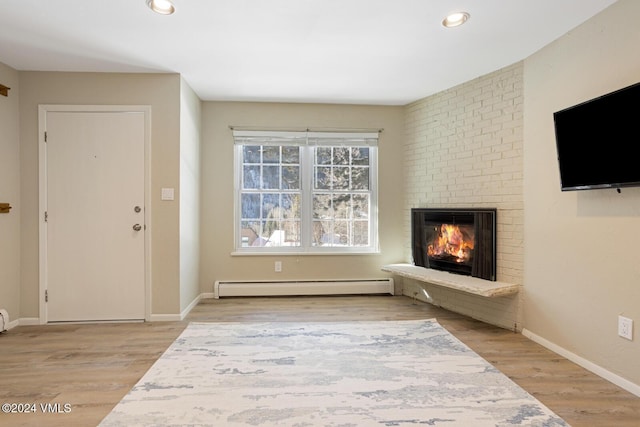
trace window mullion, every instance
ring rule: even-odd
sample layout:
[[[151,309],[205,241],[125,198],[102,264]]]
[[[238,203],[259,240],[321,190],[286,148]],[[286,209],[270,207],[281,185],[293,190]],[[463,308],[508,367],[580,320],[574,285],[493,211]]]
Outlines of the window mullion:
[[[300,168],[301,184],[302,189],[301,194],[301,246],[304,250],[308,250],[312,246],[313,215],[313,177],[314,173],[313,164],[313,147],[307,146],[301,146]]]

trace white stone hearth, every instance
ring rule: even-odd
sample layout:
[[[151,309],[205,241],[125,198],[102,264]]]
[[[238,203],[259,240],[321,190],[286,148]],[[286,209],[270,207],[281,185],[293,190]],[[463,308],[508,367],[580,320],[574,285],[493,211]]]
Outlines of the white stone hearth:
[[[513,284],[502,282],[485,280],[474,277],[451,273],[417,266],[410,264],[390,264],[382,267],[382,271],[389,272],[404,277],[468,293],[485,297],[500,297],[518,293],[520,289],[520,285]]]

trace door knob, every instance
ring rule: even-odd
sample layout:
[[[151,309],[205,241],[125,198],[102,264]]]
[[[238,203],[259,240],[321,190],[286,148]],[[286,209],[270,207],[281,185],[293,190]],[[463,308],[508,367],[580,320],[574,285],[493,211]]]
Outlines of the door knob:
[[[142,228],[143,227],[139,224],[135,224],[134,226],[133,224],[133,230],[136,231],[140,231]]]

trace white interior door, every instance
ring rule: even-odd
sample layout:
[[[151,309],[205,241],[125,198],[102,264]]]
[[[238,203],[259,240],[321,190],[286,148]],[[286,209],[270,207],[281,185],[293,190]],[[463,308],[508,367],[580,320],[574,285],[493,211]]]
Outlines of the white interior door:
[[[128,320],[145,318],[145,177],[145,112],[116,112],[46,111],[46,254],[47,318],[49,322],[74,321]]]

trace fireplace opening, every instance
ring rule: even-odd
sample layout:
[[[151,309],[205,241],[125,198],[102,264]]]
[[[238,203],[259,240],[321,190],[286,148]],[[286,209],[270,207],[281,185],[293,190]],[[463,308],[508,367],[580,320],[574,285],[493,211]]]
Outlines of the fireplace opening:
[[[412,213],[412,223],[413,257],[414,265],[496,281],[496,209],[445,209],[413,208]]]

